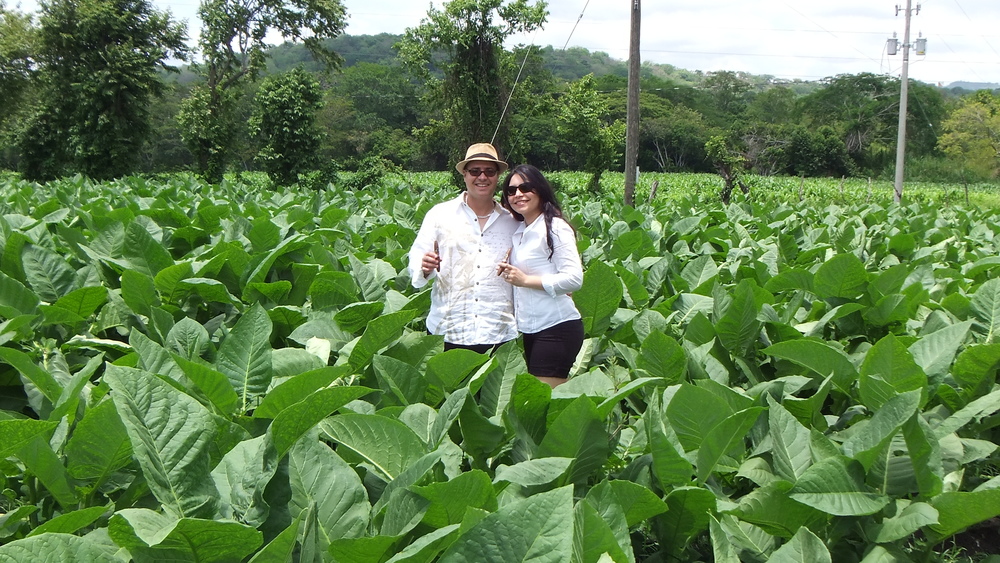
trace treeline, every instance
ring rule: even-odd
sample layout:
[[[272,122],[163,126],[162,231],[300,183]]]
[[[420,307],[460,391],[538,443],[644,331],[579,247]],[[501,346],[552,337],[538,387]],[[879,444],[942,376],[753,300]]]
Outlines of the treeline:
[[[351,36],[343,34],[343,12],[312,13],[312,33],[301,31],[305,15],[282,22],[288,8],[276,0],[254,0],[245,20],[228,0],[205,0],[196,64],[170,67],[191,57],[181,27],[143,0],[52,0],[37,18],[0,6],[0,93],[8,109],[0,119],[0,166],[39,180],[79,172],[95,177],[194,170],[216,180],[226,171],[265,170],[282,183],[297,181],[303,174],[324,177],[334,170],[394,166],[415,170],[443,170],[469,142],[492,139],[509,160],[552,169],[589,171],[599,180],[600,172],[623,167],[627,74],[624,62],[578,48],[501,47],[511,27],[468,24],[497,9],[485,1],[472,10],[430,9],[427,20],[404,35]],[[641,71],[639,167],[644,170],[827,176],[891,176],[894,167],[900,83],[896,77],[872,74],[838,75],[816,82],[787,82],[735,72],[705,73],[646,63]],[[915,81],[910,83],[907,126],[908,177],[929,180],[981,180],[995,177],[1000,161],[994,139],[1000,138],[1000,97],[997,92],[950,91]],[[266,28],[294,40],[278,46],[265,46],[253,15],[272,14]],[[544,6],[522,6],[516,19],[525,31],[544,22]]]

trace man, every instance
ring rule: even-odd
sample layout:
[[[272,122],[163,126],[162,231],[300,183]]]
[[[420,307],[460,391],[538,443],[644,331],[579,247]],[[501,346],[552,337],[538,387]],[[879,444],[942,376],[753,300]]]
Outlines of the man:
[[[412,285],[419,289],[436,278],[431,294],[431,306],[426,323],[429,333],[444,336],[445,350],[463,348],[487,354],[500,345],[516,337],[511,286],[496,274],[497,264],[504,261],[511,247],[513,234],[519,223],[493,198],[501,175],[508,167],[491,144],[479,142],[468,147],[465,159],[455,164],[467,187],[457,198],[435,205],[426,215],[409,254],[409,263]]]

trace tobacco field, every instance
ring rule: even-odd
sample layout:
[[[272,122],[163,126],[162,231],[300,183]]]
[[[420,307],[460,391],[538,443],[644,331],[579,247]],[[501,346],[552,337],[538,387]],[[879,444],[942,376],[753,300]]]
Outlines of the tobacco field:
[[[390,177],[366,187],[287,188],[234,180],[213,186],[185,176],[94,183],[78,177],[38,185],[9,178],[0,185],[0,562],[498,562],[902,562],[956,560],[958,540],[995,523],[1000,512],[1000,218],[995,193],[977,193],[969,205],[959,189],[917,189],[899,204],[863,183],[775,187],[763,179],[724,207],[711,180],[663,175],[654,198],[645,183],[636,209],[622,207],[619,187],[600,195],[585,193],[586,175],[553,175],[577,235],[585,270],[584,288],[574,294],[588,336],[569,381],[554,390],[527,374],[517,341],[490,357],[463,350],[446,351],[424,328],[430,293],[409,288],[405,256],[427,209],[458,192],[448,174]],[[991,546],[972,546],[958,554],[967,561],[987,560]]]

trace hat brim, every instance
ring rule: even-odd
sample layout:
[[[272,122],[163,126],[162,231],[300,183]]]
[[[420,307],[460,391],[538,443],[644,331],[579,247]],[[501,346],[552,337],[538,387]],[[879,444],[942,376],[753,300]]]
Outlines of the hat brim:
[[[484,162],[488,162],[497,165],[500,173],[506,172],[509,168],[507,163],[503,161],[486,156],[476,156],[476,157],[465,159],[456,164],[456,169],[460,174],[464,174],[465,167],[468,163],[477,161]]]

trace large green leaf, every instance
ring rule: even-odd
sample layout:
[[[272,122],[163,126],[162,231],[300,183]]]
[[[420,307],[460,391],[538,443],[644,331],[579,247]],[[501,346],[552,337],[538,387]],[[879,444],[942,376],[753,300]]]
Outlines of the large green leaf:
[[[1000,329],[1000,279],[992,279],[987,281],[976,290],[971,299],[971,312],[981,324],[986,335],[986,343],[990,343],[995,340]]]
[[[153,278],[162,270],[175,264],[168,250],[159,242],[154,239],[147,229],[137,222],[131,222],[126,229],[124,243],[122,248],[123,256],[127,261],[131,269]]]
[[[527,460],[510,466],[501,465],[497,468],[494,483],[507,482],[524,487],[528,487],[540,485],[547,485],[562,477],[572,465],[574,460],[570,458],[554,457]]]
[[[860,394],[863,404],[873,411],[880,408],[893,396],[918,389],[921,393],[921,406],[927,401],[927,376],[916,363],[904,344],[891,333],[877,342],[866,354],[860,370]]]
[[[853,254],[837,254],[818,268],[814,276],[814,290],[821,298],[838,298],[853,299],[863,295],[868,283],[868,274],[862,262]]]
[[[349,402],[371,393],[372,389],[355,386],[341,386],[321,389],[276,415],[269,429],[270,435],[279,457],[283,456],[301,436],[328,416]]]
[[[79,284],[75,272],[68,264],[63,257],[49,249],[35,245],[26,245],[22,252],[22,258],[25,274],[28,284],[41,300],[50,303],[54,303],[62,297],[79,288]]]
[[[482,471],[472,470],[443,483],[435,483],[421,487],[413,487],[413,491],[428,500],[430,504],[423,518],[423,523],[436,528],[442,528],[449,525],[461,523],[469,507],[483,509],[492,512],[498,509],[496,494],[489,475]]]
[[[418,402],[424,399],[428,386],[427,381],[416,368],[403,361],[383,355],[376,355],[372,361],[373,368],[383,390],[395,398],[400,403],[404,405]]]
[[[378,415],[356,414],[342,414],[328,418],[320,423],[321,430],[340,447],[346,448],[357,455],[376,470],[377,474],[387,481],[393,480],[405,470],[416,460],[427,453],[427,449],[417,434],[403,423],[397,420]]]
[[[714,494],[706,488],[696,487],[678,487],[668,493],[665,500],[668,507],[667,512],[654,518],[660,543],[673,558],[682,560],[681,555],[691,540],[708,529],[710,516],[716,507],[716,499]]]
[[[768,395],[768,429],[772,444],[771,451],[771,458],[777,475],[791,482],[795,482],[808,468],[812,463],[812,455],[809,447],[810,431],[803,425],[779,403]]]
[[[609,556],[614,563],[635,563],[634,555],[626,528],[622,531],[624,527],[624,517],[619,513],[617,519],[613,519],[609,514],[601,515],[590,502],[584,500],[577,503],[574,512],[574,541],[571,562],[576,563],[598,563],[602,558],[606,561]],[[615,520],[621,520],[621,526],[615,526]]]
[[[239,399],[228,378],[219,372],[204,364],[192,361],[175,354],[173,360],[185,376],[189,380],[218,408],[221,413],[232,413]]]
[[[117,549],[113,546],[86,538],[64,533],[47,533],[19,540],[0,546],[0,563],[52,562],[67,563],[120,563],[120,559],[116,556]]]
[[[524,562],[543,563],[563,563],[572,551],[573,539],[573,504],[572,487],[567,486],[514,502],[487,516],[462,534],[442,555],[439,561],[443,563],[464,563],[472,561],[492,561],[508,563]]]
[[[132,460],[132,450],[126,430],[111,400],[106,400],[88,410],[84,418],[79,421],[66,446],[67,470],[72,477],[79,479],[94,479],[99,484],[109,477],[114,471],[127,465]]]
[[[292,235],[265,253],[260,255],[255,255],[256,264],[253,269],[245,273],[245,283],[263,282],[274,263],[281,257],[302,247],[307,244],[304,240],[302,235]]]
[[[361,289],[365,299],[369,301],[378,301],[387,293],[383,284],[396,277],[396,269],[382,259],[367,260],[363,262],[352,254],[348,256],[355,279]]]
[[[720,397],[701,387],[689,384],[682,384],[666,406],[666,416],[671,426],[675,431],[685,451],[691,451],[699,448],[705,435],[712,428],[734,412],[733,408]]]
[[[261,305],[255,304],[242,316],[222,343],[219,350],[216,369],[226,375],[240,399],[240,412],[246,412],[254,401],[265,393],[271,381],[272,373],[270,337],[272,328],[272,323]]]
[[[768,560],[769,563],[799,563],[803,562],[818,563],[832,563],[832,557],[824,542],[807,528],[802,526],[791,540],[774,552]]]
[[[842,447],[845,454],[860,462],[865,468],[867,472],[871,468],[880,452],[885,448],[902,427],[917,411],[920,402],[921,390],[914,390],[897,395],[887,400],[863,426],[846,440]]]
[[[44,397],[54,405],[62,395],[62,387],[50,373],[37,365],[30,356],[16,349],[7,347],[0,347],[0,360],[12,366],[25,378],[31,382]]]
[[[748,279],[741,281],[732,294],[732,300],[723,315],[716,323],[716,330],[720,343],[734,356],[742,357],[747,355],[751,345],[759,338],[762,323],[756,319],[763,303],[758,302],[753,283]]]
[[[160,303],[155,284],[152,276],[138,271],[129,269],[122,272],[121,277],[121,290],[122,298],[133,311],[142,315],[149,316],[152,307],[159,307]]]
[[[857,370],[843,351],[829,342],[811,338],[806,338],[775,343],[771,346],[763,350],[763,353],[793,362],[809,369],[824,377],[832,375],[834,384],[843,392],[848,392],[858,375]]]
[[[859,463],[842,456],[835,456],[820,460],[806,470],[789,492],[789,496],[797,501],[832,515],[841,516],[862,516],[876,513],[889,503],[889,498],[868,490],[864,482],[864,470]]]
[[[416,317],[417,312],[412,310],[403,310],[381,316],[370,322],[351,352],[347,363],[357,370],[364,368],[380,350],[392,344],[402,333],[405,326]]]
[[[479,367],[490,360],[488,356],[464,349],[453,349],[431,357],[427,363],[426,375],[429,381],[442,387],[446,392],[450,392],[458,386]]]
[[[938,511],[929,504],[921,502],[911,502],[899,499],[896,503],[898,512],[892,516],[871,527],[869,534],[876,543],[888,543],[903,539],[915,533],[923,527],[938,524]]]
[[[65,509],[70,509],[79,503],[80,499],[67,473],[60,456],[56,454],[49,442],[44,436],[37,436],[30,442],[22,446],[17,453],[17,457],[23,462],[27,473],[33,474],[55,500]]]
[[[975,492],[949,492],[938,495],[930,500],[931,506],[938,511],[938,523],[929,526],[930,534],[932,541],[938,542],[970,526],[990,519],[1000,515],[1000,489],[989,489]]]
[[[582,288],[573,294],[573,299],[583,318],[585,333],[588,337],[600,337],[609,328],[612,317],[617,310],[624,293],[621,281],[616,275],[613,268],[599,261],[589,263],[585,273]]]
[[[697,257],[684,266],[680,274],[680,279],[687,283],[686,289],[690,292],[695,293],[697,289],[706,284],[715,280],[719,270],[717,265],[711,256],[706,255]]]
[[[126,429],[138,462],[153,494],[167,511],[181,517],[214,517],[218,502],[218,493],[209,476],[209,451],[216,429],[210,413],[199,403],[148,372],[135,369],[109,365],[103,379],[112,389],[112,397]]]
[[[909,346],[909,350],[914,360],[923,370],[931,382],[940,382],[948,372],[959,348],[963,345],[971,327],[971,320],[940,329],[921,338]]]
[[[237,522],[188,518],[176,519],[145,509],[130,509],[118,510],[109,523],[108,532],[114,541],[129,551],[136,563],[155,563],[165,561],[194,561],[208,563],[221,563],[241,560],[257,549],[262,543],[262,534],[248,526]]]
[[[38,295],[26,287],[20,282],[15,279],[8,276],[4,273],[0,271],[0,312],[4,317],[11,318],[15,317],[19,313],[27,315],[33,314],[37,314],[40,301]]]
[[[764,407],[752,407],[737,412],[721,421],[707,432],[699,448],[697,459],[697,475],[699,483],[705,483],[716,467],[723,455],[732,450],[738,450],[738,456],[742,456],[746,449],[744,442],[748,431],[754,424]]]
[[[254,526],[260,526],[267,518],[270,510],[265,497],[266,492],[265,488],[278,470],[278,458],[272,443],[264,435],[242,441],[231,448],[213,470],[211,475],[222,501],[221,513],[227,516],[231,514],[233,518]]]
[[[972,345],[966,348],[959,354],[952,369],[951,374],[959,385],[963,388],[968,396],[976,396],[981,395],[991,390],[996,378],[996,374],[1000,366],[1000,343]]]
[[[335,314],[334,319],[341,328],[352,333],[356,332],[363,328],[372,320],[383,312],[385,305],[383,302],[376,301],[372,302],[365,302],[353,303],[343,308]]]
[[[254,418],[273,418],[289,407],[303,400],[317,390],[327,386],[336,380],[349,374],[351,370],[349,366],[341,366],[335,367],[329,366],[320,369],[308,371],[297,375],[270,390],[253,413]]]
[[[586,397],[579,397],[572,402],[562,411],[549,427],[536,453],[536,457],[562,457],[573,458],[574,462],[567,477],[567,482],[584,483],[605,463],[610,453],[609,439],[604,421],[600,418],[592,401]]]
[[[666,503],[648,488],[633,482],[617,480],[603,480],[588,491],[586,498],[601,513],[606,512],[604,507],[614,504],[620,509],[628,528],[633,528],[648,519],[663,513],[668,509]]]
[[[72,534],[92,524],[112,508],[105,506],[96,506],[67,512],[45,522],[30,532],[27,537],[36,536],[45,533],[55,533]]]
[[[927,498],[931,498],[940,493],[943,487],[944,469],[942,462],[940,441],[928,424],[924,421],[923,417],[918,415],[913,417],[905,423],[902,430],[907,449],[919,490]]]
[[[358,475],[340,456],[327,445],[317,440],[303,440],[295,445],[289,453],[288,469],[291,497],[288,507],[294,517],[306,510],[310,503],[315,503],[316,516],[328,543],[333,539],[359,537],[365,532],[369,521],[371,507],[366,492]]]
[[[663,378],[668,385],[681,381],[687,372],[687,358],[682,347],[673,339],[660,332],[652,332],[643,340],[638,361],[639,367],[646,370],[650,376]]]
[[[825,513],[792,499],[788,494],[793,485],[789,481],[777,480],[757,488],[740,498],[738,508],[732,512],[742,521],[753,525],[773,537],[790,539],[800,527],[817,525],[829,518]],[[761,542],[748,541],[752,546],[765,547]],[[732,530],[732,533],[745,534],[745,531]],[[723,526],[729,528],[724,518]],[[752,549],[759,552],[764,549]]]
[[[33,442],[38,437],[46,437],[51,434],[58,424],[58,421],[44,421],[28,419],[13,419],[9,420],[0,420],[0,435],[4,436],[0,444],[0,459],[6,458],[18,450]]]

